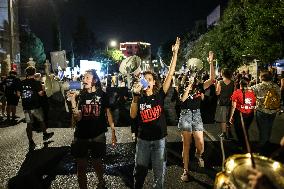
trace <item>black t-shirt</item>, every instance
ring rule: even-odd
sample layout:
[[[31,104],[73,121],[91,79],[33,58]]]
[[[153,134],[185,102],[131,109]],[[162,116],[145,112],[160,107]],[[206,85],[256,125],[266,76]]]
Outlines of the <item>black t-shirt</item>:
[[[159,140],[163,138],[167,135],[167,128],[164,109],[164,100],[166,95],[163,90],[162,87],[159,92],[157,94],[149,96],[141,96],[138,102],[138,137],[144,140],[152,141],[155,140]]]
[[[200,109],[201,101],[202,101],[201,94],[204,94],[205,91],[204,90],[203,83],[200,83],[195,86],[193,86],[193,90],[190,93],[189,97],[183,102],[181,102],[181,109],[188,109],[193,110]],[[184,91],[181,91],[180,93],[180,97],[182,97]]]
[[[128,88],[126,87],[119,87],[118,90],[118,104],[119,106],[124,105],[126,101],[125,97],[129,98],[128,97]]]
[[[20,88],[20,83],[21,83],[20,79],[15,76],[13,76],[11,75],[4,79],[3,84],[5,87],[5,95],[7,96],[11,95],[15,95],[16,94],[16,90],[17,92]]]
[[[21,82],[21,90],[22,105],[24,110],[29,110],[36,109],[40,107],[40,99],[39,101],[40,96],[39,96],[38,92],[42,91],[42,86],[41,82],[34,79],[35,78],[29,78],[31,79],[26,79]]]
[[[218,104],[221,106],[231,106],[231,97],[233,93],[234,89],[234,81],[231,81],[227,86],[224,81],[220,81],[221,89],[220,96],[219,94]]]
[[[108,98],[109,103],[112,109],[113,110],[118,108],[119,107],[118,104],[119,95],[118,94],[118,88],[116,87],[108,87],[107,86],[106,91]]]
[[[102,90],[90,93],[83,91],[82,90],[79,96],[79,102],[78,107],[80,111],[81,109],[82,119],[77,122],[76,129],[74,135],[75,137],[80,138],[93,138],[107,131],[107,127],[108,123],[106,115],[106,108],[109,108],[110,106],[105,93]]]
[[[0,80],[0,95],[4,95],[4,80]]]

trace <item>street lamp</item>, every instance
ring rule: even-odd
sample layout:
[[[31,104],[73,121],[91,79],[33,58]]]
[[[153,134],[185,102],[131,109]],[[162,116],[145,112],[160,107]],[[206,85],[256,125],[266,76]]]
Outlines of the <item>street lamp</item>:
[[[109,48],[109,47],[114,48],[117,46],[117,41],[115,40],[111,40],[107,45],[106,49],[108,52]]]
[[[116,47],[117,45],[117,41],[113,40],[111,41],[110,42],[110,47]]]

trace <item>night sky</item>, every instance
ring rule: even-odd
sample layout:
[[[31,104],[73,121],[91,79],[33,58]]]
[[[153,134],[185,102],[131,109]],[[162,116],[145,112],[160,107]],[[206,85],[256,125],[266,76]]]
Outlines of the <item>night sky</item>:
[[[122,42],[131,41],[143,41],[151,43],[153,51],[156,51],[158,46],[162,43],[179,35],[185,31],[189,31],[193,26],[196,20],[205,19],[208,14],[218,5],[219,0],[127,0],[39,0],[22,0],[20,7],[20,12],[21,20],[27,21],[30,26],[32,31],[41,39],[48,53],[51,49],[52,33],[51,24],[58,16],[62,35],[62,49],[70,50],[72,35],[75,29],[77,17],[82,16],[86,17],[90,28],[92,28],[97,38],[105,44],[112,39]]]

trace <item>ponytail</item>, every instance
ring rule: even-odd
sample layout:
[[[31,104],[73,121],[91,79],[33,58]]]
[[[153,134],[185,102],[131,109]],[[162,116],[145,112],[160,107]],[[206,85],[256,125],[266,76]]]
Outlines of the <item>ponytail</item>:
[[[242,78],[239,83],[242,89],[243,99],[243,104],[245,104],[245,92],[247,88],[248,84],[247,80],[243,78]]]

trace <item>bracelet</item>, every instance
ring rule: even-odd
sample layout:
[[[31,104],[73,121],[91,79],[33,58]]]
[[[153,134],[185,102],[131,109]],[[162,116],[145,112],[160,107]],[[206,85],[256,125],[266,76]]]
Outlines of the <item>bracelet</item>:
[[[72,109],[72,113],[77,113],[80,112],[76,109]]]
[[[141,95],[138,93],[133,93],[133,95],[134,97],[139,96]]]

